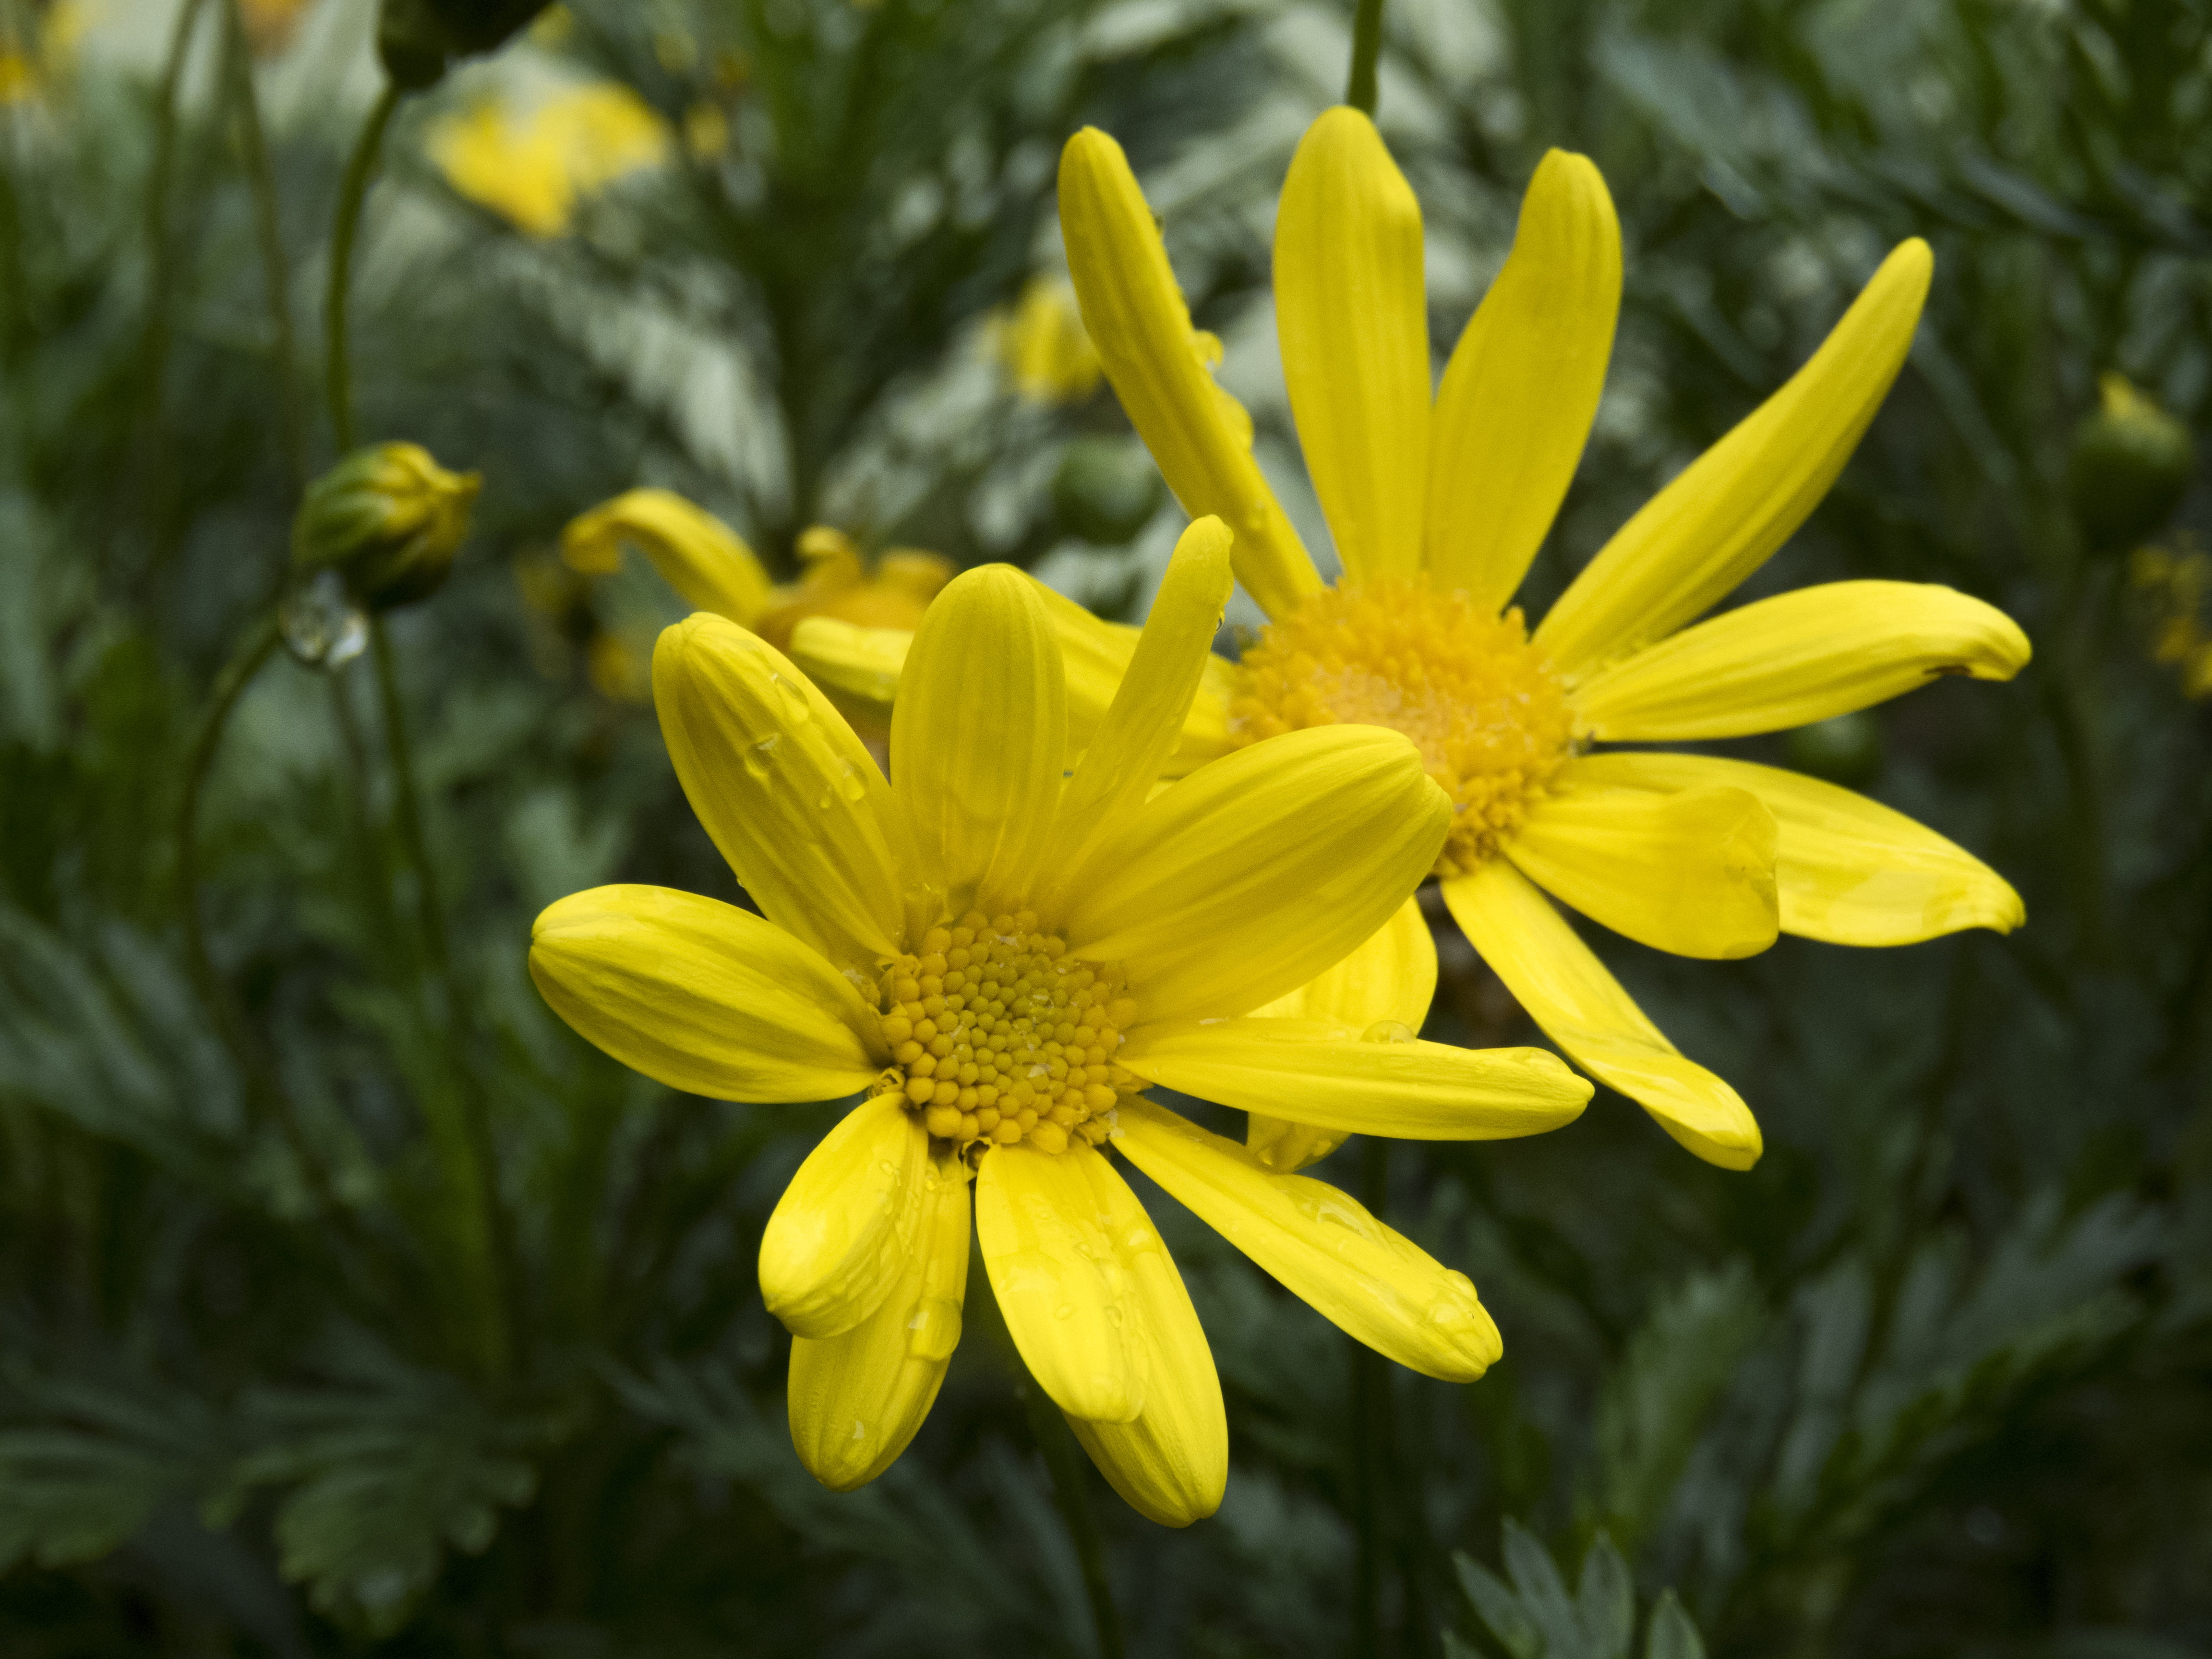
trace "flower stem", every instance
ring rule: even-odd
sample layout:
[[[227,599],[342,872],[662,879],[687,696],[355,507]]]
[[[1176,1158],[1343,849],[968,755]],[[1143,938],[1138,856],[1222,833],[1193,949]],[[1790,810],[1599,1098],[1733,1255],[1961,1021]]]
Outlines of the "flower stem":
[[[1018,1383],[1033,1437],[1046,1462],[1055,1500],[1076,1552],[1092,1615],[1099,1659],[1123,1659],[1125,1650],[1118,1613],[1113,1601],[1101,1539],[1089,1499],[1083,1455],[1073,1437],[1053,1404],[1032,1380]]]
[[[146,198],[147,288],[143,334],[139,354],[140,386],[146,436],[147,494],[157,521],[167,513],[170,483],[168,448],[162,416],[162,397],[170,338],[171,299],[175,278],[168,228],[169,203],[177,170],[181,84],[204,0],[185,0],[179,7],[165,57],[158,94],[154,143]]]
[[[325,314],[325,391],[335,442],[341,454],[355,447],[347,325],[351,257],[362,208],[385,132],[402,94],[400,88],[387,82],[362,129],[344,173],[333,223]]]
[[[239,141],[255,210],[257,235],[272,331],[272,345],[277,383],[283,449],[295,493],[306,486],[306,464],[296,381],[297,348],[289,295],[289,270],[283,246],[278,195],[259,110],[240,0],[225,0],[224,36],[226,73],[236,116]]]
[[[1346,103],[1372,117],[1376,108],[1377,94],[1377,66],[1381,47],[1383,0],[1358,0],[1352,34],[1352,50]]]
[[[1383,1357],[1364,1344],[1354,1345],[1350,1382],[1352,1469],[1351,1488],[1357,1544],[1355,1577],[1353,1652],[1370,1659],[1382,1652],[1382,1576],[1387,1550],[1379,1488],[1388,1455],[1388,1419],[1390,1381]],[[1364,1139],[1361,1154],[1360,1199],[1371,1213],[1381,1213],[1387,1197],[1389,1141],[1371,1136]]]

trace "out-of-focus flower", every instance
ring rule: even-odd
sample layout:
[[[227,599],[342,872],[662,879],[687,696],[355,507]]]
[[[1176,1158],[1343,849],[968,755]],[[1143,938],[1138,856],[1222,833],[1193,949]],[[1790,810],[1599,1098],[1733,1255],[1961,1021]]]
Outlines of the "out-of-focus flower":
[[[417,91],[439,81],[454,58],[493,51],[547,9],[546,0],[381,0],[378,24],[378,50],[387,75],[399,87]]]
[[[37,95],[40,79],[29,56],[13,45],[0,45],[0,106],[28,102]]]
[[[1063,280],[1039,276],[1029,281],[1015,304],[993,319],[988,337],[993,353],[1022,396],[1041,404],[1060,404],[1080,400],[1096,389],[1102,377],[1101,364],[1085,328],[1073,291]]]
[[[2187,427],[2118,374],[2107,373],[2100,378],[2100,408],[2077,428],[2069,463],[2068,487],[2073,511],[2089,551],[2102,554],[2127,552],[2165,523],[2185,494],[2195,471],[2195,447]]]
[[[72,68],[79,43],[94,17],[85,0],[56,0],[37,21],[34,38],[27,40],[0,33],[0,106],[25,104],[41,99],[56,82],[65,79]]]
[[[544,238],[563,235],[571,226],[576,204],[627,175],[661,164],[670,153],[670,132],[661,118],[626,87],[604,82],[566,89],[520,112],[498,103],[486,103],[436,123],[428,138],[428,152],[455,191],[499,214],[529,235]]]
[[[2212,556],[2196,546],[2193,538],[2184,534],[2176,550],[2152,545],[2138,549],[2130,556],[2130,585],[2147,599],[2151,608],[2153,660],[2176,667],[2184,695],[2193,700],[2212,696],[2212,632],[2208,632],[2204,614],[2206,599],[2212,594]]]
[[[356,602],[373,611],[388,610],[423,599],[442,584],[467,533],[472,506],[482,485],[479,473],[456,474],[443,468],[419,445],[395,442],[368,446],[349,453],[308,487],[293,526],[292,562],[296,573],[336,570]]]
[[[759,1276],[767,1306],[793,1334],[788,1421],[801,1461],[827,1486],[849,1490],[878,1475],[908,1443],[936,1395],[959,1334],[971,1224],[1014,1346],[1115,1490],[1152,1520],[1180,1526],[1214,1512],[1228,1474],[1224,1403],[1205,1336],[1167,1250],[1109,1155],[1116,1149],[1356,1339],[1429,1376],[1470,1381],[1499,1356],[1498,1334],[1472,1286],[1333,1187],[1285,1173],[1138,1095],[1152,1082],[1249,1109],[1297,1109],[1348,1132],[1464,1140],[1538,1133],[1573,1119],[1591,1090],[1541,1050],[1470,1051],[1419,1042],[1401,1025],[1360,1027],[1261,1013],[1385,923],[1437,854],[1451,811],[1405,737],[1368,726],[1309,731],[1212,763],[1154,800],[1231,586],[1225,526],[1197,521],[1176,551],[1119,699],[1071,775],[1060,637],[1030,580],[1003,566],[963,574],[933,604],[915,638],[890,736],[893,786],[832,705],[772,645],[717,617],[698,614],[663,634],[653,659],[653,698],[679,781],[761,915],[667,889],[607,886],[557,902],[534,925],[530,969],[552,1009],[604,1052],[675,1089],[743,1103],[865,1097],[801,1164],[764,1230]]]
[[[314,0],[239,0],[240,15],[250,50],[258,58],[274,58],[287,51]]]

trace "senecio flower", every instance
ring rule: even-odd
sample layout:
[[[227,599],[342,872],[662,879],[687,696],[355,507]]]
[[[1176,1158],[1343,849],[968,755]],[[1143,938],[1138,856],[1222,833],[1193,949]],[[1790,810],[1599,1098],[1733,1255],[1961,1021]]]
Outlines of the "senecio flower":
[[[435,124],[428,138],[429,155],[457,192],[503,216],[529,236],[550,240],[568,232],[578,200],[596,194],[627,175],[662,164],[671,149],[667,125],[628,88],[604,82],[562,89],[523,113],[490,101]]]
[[[1442,848],[1452,811],[1403,735],[1349,724],[1291,733],[1213,761],[1160,792],[1231,585],[1228,530],[1209,517],[1186,532],[1112,706],[1072,771],[1060,637],[1033,584],[1004,566],[965,574],[931,605],[914,641],[891,724],[890,781],[830,702],[775,648],[720,617],[696,615],[659,639],[653,693],[678,780],[761,914],[650,886],[603,887],[556,902],[535,924],[530,968],[550,1006],[607,1054],[675,1089],[759,1103],[866,1095],[801,1165],[766,1226],[759,1265],[764,1301],[792,1333],[790,1430],[805,1467],[837,1490],[872,1480],[909,1442],[934,1398],[959,1333],[970,1223],[1016,1347],[1110,1482],[1143,1514],[1179,1526],[1213,1511],[1226,1478],[1225,1419],[1213,1363],[1176,1267],[1109,1156],[1117,1150],[1350,1334],[1425,1374],[1470,1381],[1501,1352],[1475,1289],[1330,1186],[1271,1170],[1245,1149],[1139,1097],[1153,1082],[1249,1109],[1283,1109],[1345,1132],[1471,1139],[1540,1132],[1577,1116],[1590,1089],[1542,1050],[1472,1052],[1417,1041],[1403,1025],[1356,1026],[1261,1012],[1347,954],[1397,910]]]

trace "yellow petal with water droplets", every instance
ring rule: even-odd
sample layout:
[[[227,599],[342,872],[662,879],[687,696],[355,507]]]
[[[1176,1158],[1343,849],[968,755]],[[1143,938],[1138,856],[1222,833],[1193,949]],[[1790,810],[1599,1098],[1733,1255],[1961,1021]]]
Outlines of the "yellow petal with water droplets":
[[[1534,637],[1559,669],[1571,678],[1584,675],[1672,632],[1711,607],[1761,565],[1819,504],[1857,443],[1905,359],[1929,284],[1933,258],[1925,243],[1914,238],[1894,250],[1814,355],[1786,385],[1665,487],[1608,542],[1546,617]]]
[[[1986,680],[2008,680],[2029,660],[2027,636],[2008,616],[1984,602],[1942,586],[1881,580],[1851,580],[1814,586],[1742,605],[1647,647],[1579,684],[1572,696],[1577,716],[1596,738],[1622,741],[1695,739],[1752,735],[1800,726],[1871,706],[1954,673]]]
[[[748,546],[721,520],[670,490],[641,488],[627,492],[578,517],[564,529],[562,538],[562,558],[574,568],[586,574],[611,574],[619,568],[623,544],[636,546],[687,605],[750,628],[770,605],[772,589],[767,574]]]
[[[913,824],[918,870],[926,885],[944,893],[943,913],[957,915],[975,903],[988,910],[1025,902],[1060,792],[1066,745],[1064,677],[1059,645],[1030,579],[1009,567],[990,565],[956,578],[925,614],[906,664],[892,719],[890,746],[893,786]]]
[[[844,1116],[802,1164],[769,1217],[760,1247],[759,1279],[767,1309],[795,1335],[823,1340],[848,1332],[879,1310],[906,1273],[929,1182],[934,1179],[927,1131],[917,1116],[905,1109],[903,1095],[892,1094],[869,1099]]]
[[[1467,1277],[1445,1267],[1374,1217],[1348,1194],[1310,1177],[1271,1171],[1247,1150],[1141,1098],[1119,1107],[1114,1145],[1147,1175],[1291,1291],[1353,1337],[1415,1371],[1452,1382],[1478,1378],[1503,1352],[1497,1328]]]
[[[1619,933],[1655,948],[1698,958],[1731,959],[1758,953],[1773,945],[1780,925],[1775,874],[1776,831],[1772,817],[1755,796],[1737,789],[1710,788],[1664,796],[1610,788],[1587,781],[1577,763],[1568,765],[1552,793],[1536,801],[1504,853],[1517,868],[1561,900]]]
[[[977,1239],[997,1301],[1016,1346],[1036,1382],[1065,1413],[1093,1421],[1127,1423],[1135,1420],[1146,1401],[1148,1351],[1133,1338],[1134,1285],[1115,1230],[1118,1219],[1099,1188],[1092,1165],[1103,1163],[1098,1152],[1081,1144],[1057,1155],[1017,1145],[994,1147],[984,1155],[975,1182]]]
[[[1534,1022],[1582,1067],[1641,1104],[1669,1135],[1707,1162],[1738,1170],[1750,1168],[1761,1154],[1762,1140],[1756,1121],[1737,1092],[1717,1075],[1684,1057],[1647,1018],[1542,893],[1504,860],[1490,860],[1472,874],[1443,881],[1445,902],[1478,951]]]
[[[1280,352],[1289,397],[1309,471],[1330,526],[1347,582],[1413,572],[1419,567],[1429,451],[1431,380],[1419,206],[1370,119],[1357,109],[1338,106],[1316,118],[1297,148],[1279,204],[1273,272]]]
[[[1440,589],[1462,589],[1490,610],[1501,610],[1510,600],[1544,539],[1574,477],[1600,402],[1613,343],[1622,284],[1621,239],[1613,203],[1598,168],[1584,156],[1553,149],[1540,161],[1524,198],[1510,257],[1461,337],[1439,387],[1431,438],[1425,562]]]
[[[1765,803],[1777,823],[1776,874],[1782,931],[1833,943],[1875,946],[1913,943],[1976,926],[2007,933],[2025,922],[2024,905],[2011,885],[1974,855],[1905,815],[1847,789],[1780,769],[1705,756],[1639,752],[1592,756],[1577,763],[1577,771],[1609,787],[1668,792],[1718,786],[1747,789]]]
[[[849,719],[887,731],[897,684],[914,636],[908,629],[865,628],[829,617],[811,617],[799,620],[793,633],[789,656]]]
[[[573,1029],[615,1059],[672,1088],[714,1098],[763,1103],[836,1099],[864,1089],[887,1060],[873,1013],[854,986],[817,952],[757,915],[709,898],[652,886],[617,884],[574,894],[545,908],[534,922],[528,967],[545,1000]]]
[[[881,1474],[912,1440],[935,1401],[959,1336],[969,1264],[970,1210],[966,1170],[954,1151],[945,1148],[933,1153],[905,1271],[879,1309],[851,1329],[829,1339],[794,1338],[790,1359],[787,1396],[790,1434],[801,1462],[822,1485],[839,1492],[854,1490]]]
[[[902,921],[902,866],[909,862],[902,817],[873,757],[823,694],[781,653],[722,617],[701,614],[664,631],[653,653],[654,702],[672,760],[692,808],[746,890],[771,921],[819,951],[837,968],[872,976],[878,957],[892,953]]]
[[[1237,577],[1269,616],[1283,615],[1322,584],[1251,454],[1249,422],[1240,426],[1224,411],[1228,399],[1197,356],[1188,311],[1169,264],[1158,227],[1118,144],[1097,129],[1085,128],[1067,141],[1058,176],[1062,235],[1085,325],[1119,399],[1182,504],[1193,516],[1218,515],[1235,532],[1234,560]]]
[[[1419,751],[1400,734],[1373,726],[1324,726],[1271,738],[1207,765],[1151,801],[1091,860],[1062,930],[1072,953],[1088,960],[1122,963],[1144,1019],[1241,1014],[1291,990],[1351,951],[1389,918],[1432,866],[1449,821],[1450,803],[1424,773]]]

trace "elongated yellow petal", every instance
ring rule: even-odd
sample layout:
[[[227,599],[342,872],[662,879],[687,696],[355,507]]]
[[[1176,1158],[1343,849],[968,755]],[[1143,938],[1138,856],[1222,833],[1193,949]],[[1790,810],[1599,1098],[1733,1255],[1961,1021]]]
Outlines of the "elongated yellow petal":
[[[1120,1107],[1114,1144],[1135,1164],[1275,1279],[1352,1336],[1416,1371],[1449,1382],[1471,1382],[1503,1352],[1496,1328],[1466,1275],[1447,1268],[1374,1217],[1348,1194],[1310,1177],[1272,1171],[1245,1149],[1139,1097]]]
[[[2025,907],[2012,887],[1980,860],[1911,818],[1854,792],[1780,769],[1704,756],[1636,752],[1589,757],[1577,763],[1577,772],[1607,787],[1668,792],[1717,787],[1742,788],[1759,797],[1778,824],[1776,872],[1782,931],[1838,944],[1869,945],[1906,945],[1975,926],[2008,933],[2025,921]]]
[[[874,1018],[852,985],[819,954],[759,916],[712,899],[657,887],[619,884],[577,892],[545,908],[533,923],[529,970],[548,1003],[572,1028],[611,1057],[673,1088],[720,1099],[759,1103],[836,1099],[864,1089],[887,1059]]]
[[[1066,744],[1064,678],[1060,648],[1031,580],[1008,566],[971,569],[953,581],[926,613],[904,670],[891,727],[891,768],[896,794],[909,811],[923,881],[945,894],[944,913],[957,915],[973,904],[1025,902],[1060,792]]]
[[[1126,1189],[1094,1149],[1079,1144],[1058,1155],[1018,1145],[994,1147],[984,1156],[975,1182],[977,1240],[1010,1334],[1036,1382],[1065,1413],[1095,1422],[1128,1423],[1136,1419],[1146,1400],[1148,1348],[1131,1335],[1139,1313],[1127,1254],[1116,1233],[1121,1217],[1100,1173]],[[1145,1236],[1158,1244],[1146,1220]]]
[[[1778,548],[1817,505],[1852,452],[1905,360],[1929,285],[1933,258],[1925,243],[1914,238],[1894,250],[1815,354],[1788,383],[1649,501],[1582,572],[1537,629],[1534,640],[1570,678],[1587,673],[1678,629],[1723,599]]]
[[[1686,1059],[1648,1018],[1543,895],[1504,860],[1492,859],[1470,875],[1448,878],[1442,885],[1447,904],[1480,953],[1536,1024],[1580,1066],[1642,1105],[1669,1135],[1707,1162],[1737,1170],[1751,1168],[1763,1150],[1759,1127],[1738,1094],[1717,1075]]]
[[[1737,789],[1708,788],[1662,796],[1590,784],[1575,763],[1564,770],[1554,793],[1535,802],[1504,854],[1522,872],[1572,907],[1638,942],[1680,955],[1706,958],[1735,958],[1757,953],[1773,945],[1780,925],[1775,874],[1776,831],[1772,817],[1755,796]]]
[[[1289,395],[1306,463],[1330,526],[1347,581],[1413,572],[1419,565],[1428,460],[1431,389],[1420,212],[1417,200],[1367,115],[1340,106],[1324,112],[1310,126],[1293,157],[1278,210],[1273,268],[1280,350]]]
[[[850,1491],[875,1479],[905,1449],[933,1405],[960,1334],[969,1262],[970,1210],[966,1172],[954,1151],[933,1152],[905,1270],[881,1307],[850,1330],[829,1339],[794,1338],[788,1376],[789,1428],[799,1460],[822,1485],[836,1491]]]
[[[1992,605],[1942,586],[1881,580],[1852,580],[1814,586],[1746,605],[1655,643],[1586,680],[1573,694],[1577,717],[1599,738],[1619,740],[1674,740],[1751,735],[1798,726],[1869,707],[1953,673],[1992,681],[2008,679],[2030,659],[2029,642],[2016,623]]]
[[[802,1164],[769,1219],[760,1247],[759,1279],[767,1309],[795,1335],[823,1340],[850,1331],[880,1309],[906,1273],[930,1183],[934,1178],[927,1132],[917,1115],[904,1109],[904,1097],[896,1093],[871,1098],[846,1115]]]
[[[1182,505],[1194,516],[1218,515],[1235,532],[1233,556],[1237,577],[1270,617],[1286,614],[1301,598],[1321,588],[1320,578],[1251,455],[1249,424],[1235,419],[1195,349],[1188,313],[1169,264],[1160,234],[1118,143],[1097,129],[1085,128],[1068,140],[1058,176],[1061,228],[1084,320],[1118,398]]]
[[[872,977],[877,957],[891,953],[902,920],[900,867],[907,860],[903,821],[877,763],[823,694],[775,648],[722,617],[701,614],[664,631],[653,653],[653,693],[662,731],[679,780],[699,818],[743,885],[772,921],[821,951],[836,967]]]
[[[1066,673],[1071,759],[1091,745],[1123,682],[1139,641],[1139,629],[1106,622],[1040,582],[1036,587],[1060,639]],[[1161,766],[1161,776],[1181,777],[1230,750],[1226,710],[1237,688],[1234,665],[1209,651],[1202,659],[1202,672],[1176,745]]]
[[[614,498],[572,521],[562,532],[562,553],[571,568],[586,574],[610,574],[619,568],[623,544],[637,546],[686,604],[750,628],[771,604],[771,585],[763,568],[747,545],[719,518],[671,491],[640,488]]]
[[[1261,1018],[1333,1020],[1363,1030],[1380,1022],[1395,1022],[1418,1035],[1427,1017],[1437,976],[1437,951],[1418,896],[1408,898],[1383,926],[1350,954],[1300,988],[1254,1011]],[[1247,1146],[1271,1169],[1290,1172],[1308,1166],[1335,1150],[1348,1133],[1248,1109]]]
[[[863,721],[879,730],[887,730],[898,681],[914,636],[909,629],[861,627],[830,617],[812,617],[801,619],[793,629],[789,655],[848,719]]]
[[[1495,1139],[1534,1134],[1560,1127],[1579,1115],[1593,1089],[1547,1050],[1532,1048],[1471,1049],[1418,1040],[1405,1025],[1388,1022],[1365,1028],[1327,1021],[1248,1018],[1146,1023],[1132,1036],[1115,1058],[1139,1077],[1193,1096],[1244,1109],[1285,1109],[1298,1120],[1350,1133],[1426,1139]]]
[[[1428,475],[1425,561],[1439,588],[1464,590],[1483,605],[1500,611],[1510,599],[1543,541],[1576,472],[1600,399],[1613,343],[1622,283],[1621,239],[1613,203],[1598,168],[1585,157],[1553,149],[1540,161],[1524,198],[1511,252],[1455,346],[1437,394]]]
[[[1374,727],[1329,726],[1268,738],[1206,766],[1149,803],[1093,859],[1063,930],[1072,952],[1085,959],[1123,963],[1144,1019],[1241,1014],[1292,989],[1349,952],[1385,921],[1431,867],[1449,821],[1449,801],[1424,774],[1418,750],[1400,734]]]

